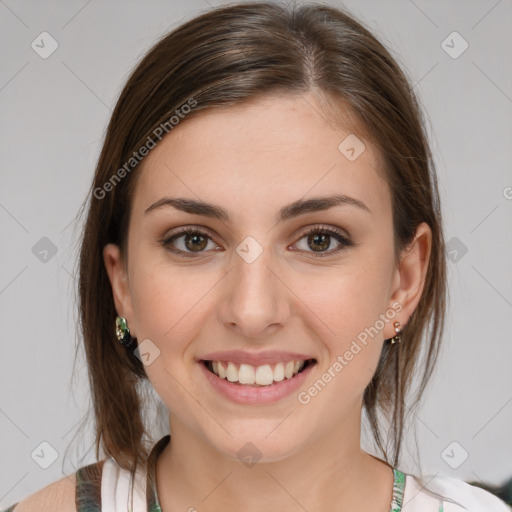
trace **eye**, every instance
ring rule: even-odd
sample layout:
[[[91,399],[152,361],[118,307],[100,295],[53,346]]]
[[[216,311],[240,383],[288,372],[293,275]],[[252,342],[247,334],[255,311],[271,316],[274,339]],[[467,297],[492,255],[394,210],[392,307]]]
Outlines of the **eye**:
[[[314,257],[324,257],[340,251],[345,247],[353,246],[354,244],[339,230],[332,227],[320,226],[316,226],[303,233],[300,241],[306,239],[305,246],[306,244],[306,252],[312,252]],[[326,250],[331,244],[333,237],[339,244],[337,248],[327,251]],[[307,248],[315,248],[319,250],[308,251]]]
[[[203,253],[208,246],[208,240],[212,241],[209,233],[196,227],[184,227],[178,229],[173,235],[162,240],[161,244],[170,251],[186,257],[193,257],[195,253]],[[213,245],[217,248],[216,244]]]
[[[202,253],[207,251],[209,242],[214,246],[208,249],[215,250],[219,247],[213,241],[209,233],[197,227],[182,227],[177,230],[170,236],[162,240],[161,244],[170,251],[185,257],[194,257],[194,253]],[[303,233],[299,242],[306,238],[306,248],[299,249],[312,253],[314,257],[324,257],[340,251],[344,248],[355,245],[339,230],[332,227],[320,226],[316,226]],[[338,242],[338,247],[329,251],[326,251],[332,243],[332,237]],[[308,251],[308,248],[320,249]]]

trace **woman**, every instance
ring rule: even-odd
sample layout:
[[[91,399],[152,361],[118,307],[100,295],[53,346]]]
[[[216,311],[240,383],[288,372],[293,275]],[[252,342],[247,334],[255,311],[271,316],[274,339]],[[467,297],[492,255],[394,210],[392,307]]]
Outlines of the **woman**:
[[[409,83],[386,49],[360,24],[341,10],[313,4],[290,8],[271,3],[246,3],[215,9],[178,27],[154,46],[130,76],[113,113],[92,185],[80,257],[80,312],[95,411],[98,462],[16,504],[11,510],[145,511],[198,510],[326,510],[427,512],[472,510],[505,511],[509,508],[491,493],[453,478],[406,474],[399,470],[404,422],[421,397],[436,363],[444,322],[446,268],[437,181],[419,108]],[[168,410],[170,434],[152,443],[142,408],[143,387],[154,389]],[[367,415],[381,459],[361,449],[361,412]],[[419,377],[418,389],[412,389],[412,375]]]

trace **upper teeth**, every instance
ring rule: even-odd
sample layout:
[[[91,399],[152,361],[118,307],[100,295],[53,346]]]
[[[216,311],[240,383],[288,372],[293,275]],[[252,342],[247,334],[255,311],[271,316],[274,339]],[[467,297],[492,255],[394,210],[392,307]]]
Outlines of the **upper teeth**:
[[[252,365],[243,363],[238,366],[232,362],[211,361],[211,367],[216,375],[231,382],[238,382],[241,384],[248,384],[269,385],[276,381],[282,381],[285,377],[289,379],[299,372],[305,364],[305,360],[297,361],[293,360],[286,363],[279,362],[275,365],[274,369],[268,364],[256,367]]]

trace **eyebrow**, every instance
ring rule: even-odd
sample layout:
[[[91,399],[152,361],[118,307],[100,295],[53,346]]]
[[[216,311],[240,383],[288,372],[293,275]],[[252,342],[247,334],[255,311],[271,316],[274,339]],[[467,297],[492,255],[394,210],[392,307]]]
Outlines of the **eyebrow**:
[[[276,219],[277,222],[282,222],[299,216],[308,213],[326,210],[336,206],[346,205],[356,207],[368,213],[372,214],[370,208],[363,202],[355,198],[345,195],[334,195],[332,196],[318,197],[305,200],[301,199],[294,202],[281,208]],[[218,219],[226,222],[230,221],[228,212],[219,206],[201,201],[188,198],[178,198],[164,197],[154,203],[145,210],[144,215],[161,208],[169,206],[187,213],[200,215]]]

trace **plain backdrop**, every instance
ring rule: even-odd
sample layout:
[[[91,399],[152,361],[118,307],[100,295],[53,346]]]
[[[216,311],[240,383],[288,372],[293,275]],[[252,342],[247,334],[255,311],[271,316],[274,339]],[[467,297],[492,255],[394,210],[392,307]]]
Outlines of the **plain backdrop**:
[[[66,452],[90,403],[83,356],[73,369],[76,344],[75,269],[79,228],[73,221],[89,187],[109,117],[126,78],[142,55],[160,36],[190,18],[224,2],[209,0],[97,1],[54,1],[0,0],[0,149],[1,161],[0,204],[1,251],[0,256],[0,509],[94,460],[89,427],[82,448]],[[342,3],[391,50],[410,78],[428,116],[428,128],[437,167],[447,241],[450,298],[441,360],[417,416],[419,449],[423,471],[498,484],[512,476],[512,140],[512,1],[353,0]],[[411,467],[415,445],[409,436],[402,471]]]

